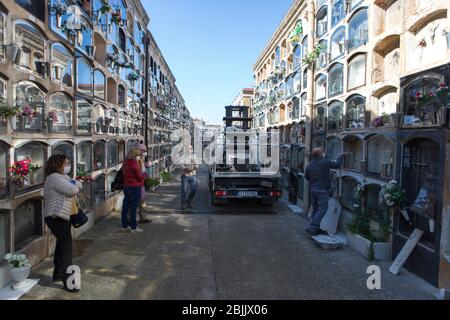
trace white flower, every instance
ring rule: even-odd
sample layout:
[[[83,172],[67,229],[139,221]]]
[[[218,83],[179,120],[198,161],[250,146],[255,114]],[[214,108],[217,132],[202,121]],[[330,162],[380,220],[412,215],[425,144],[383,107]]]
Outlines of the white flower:
[[[5,260],[9,261],[11,259],[12,255],[9,253],[5,255],[4,258]]]
[[[397,183],[397,181],[395,180],[391,180],[389,183],[389,184],[396,185]]]

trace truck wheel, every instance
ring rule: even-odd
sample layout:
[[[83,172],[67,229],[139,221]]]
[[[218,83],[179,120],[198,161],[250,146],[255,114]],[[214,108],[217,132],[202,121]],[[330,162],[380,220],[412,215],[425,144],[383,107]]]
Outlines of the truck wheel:
[[[258,204],[261,205],[267,206],[271,206],[273,205],[273,201],[272,200],[258,199]]]

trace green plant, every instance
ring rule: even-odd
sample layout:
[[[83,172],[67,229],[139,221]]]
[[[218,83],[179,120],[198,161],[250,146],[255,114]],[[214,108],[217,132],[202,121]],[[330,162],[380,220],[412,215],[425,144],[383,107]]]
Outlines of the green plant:
[[[20,113],[20,109],[17,107],[11,107],[9,106],[5,103],[4,103],[0,105],[0,116],[6,118],[12,116],[21,114]]]
[[[161,174],[160,175],[163,180],[163,182],[170,182],[172,177],[171,178],[171,174],[167,172],[161,172]]]
[[[370,262],[372,262],[376,260],[375,255],[374,243],[372,242],[371,242],[368,252],[367,257]]]
[[[147,178],[144,183],[145,183],[145,187],[148,188],[155,187],[159,185],[160,183],[161,182],[157,179],[149,178]]]
[[[402,190],[396,180],[392,180],[388,183],[383,185],[380,191],[379,196],[379,204],[385,204],[389,207],[402,208],[406,202],[406,194],[404,190]]]
[[[21,268],[30,267],[31,265],[29,262],[29,261],[26,256],[27,255],[21,254],[11,254],[9,253],[5,255],[4,258],[13,268]]]
[[[316,45],[313,51],[312,52],[307,54],[303,59],[303,64],[308,66],[309,67],[315,64],[318,60],[322,51],[324,48],[320,45]]]

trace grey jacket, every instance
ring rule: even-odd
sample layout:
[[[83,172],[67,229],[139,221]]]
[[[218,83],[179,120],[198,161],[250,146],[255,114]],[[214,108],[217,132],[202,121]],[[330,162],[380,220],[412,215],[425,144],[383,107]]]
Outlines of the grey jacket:
[[[72,203],[73,197],[77,195],[82,189],[82,184],[78,180],[74,186],[71,182],[70,184],[71,179],[69,176],[57,173],[54,173],[46,178],[43,191],[44,195],[44,217],[55,216],[59,217],[65,220],[69,221],[72,213]]]

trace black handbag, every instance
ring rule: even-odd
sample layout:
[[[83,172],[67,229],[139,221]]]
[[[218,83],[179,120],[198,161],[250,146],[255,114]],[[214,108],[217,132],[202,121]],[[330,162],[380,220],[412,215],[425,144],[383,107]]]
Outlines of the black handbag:
[[[75,215],[71,215],[70,220],[70,222],[74,228],[79,228],[81,227],[87,223],[89,219],[87,215],[80,208],[77,200],[78,213]]]

